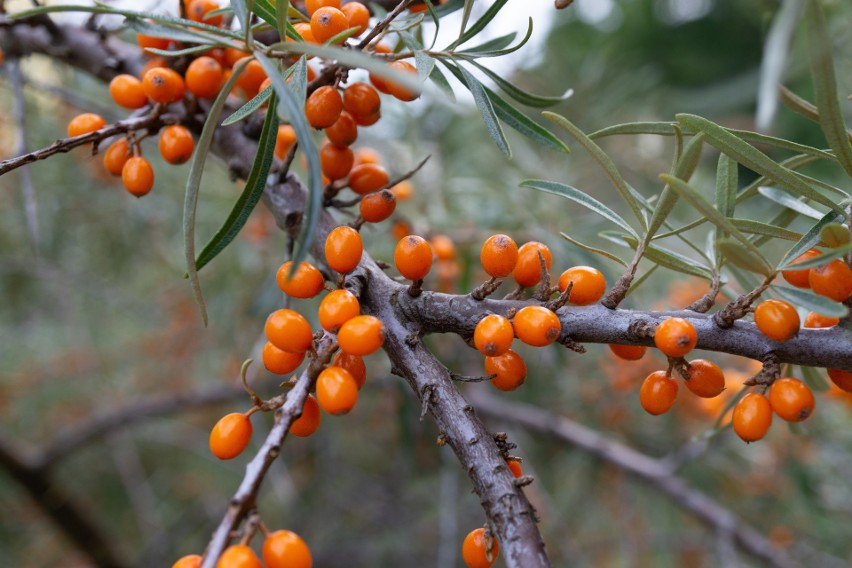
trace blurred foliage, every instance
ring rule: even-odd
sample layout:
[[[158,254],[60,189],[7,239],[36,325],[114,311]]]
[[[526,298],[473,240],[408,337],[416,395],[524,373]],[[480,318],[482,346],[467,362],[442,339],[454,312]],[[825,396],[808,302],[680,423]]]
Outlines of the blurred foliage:
[[[210,327],[204,330],[185,279],[180,223],[186,169],[156,162],[157,186],[145,200],[132,199],[101,171],[100,158],[80,149],[32,166],[40,229],[38,248],[28,238],[18,172],[0,179],[0,396],[2,433],[32,447],[99,411],[132,404],[142,396],[199,390],[236,380],[242,359],[256,357],[263,320],[282,301],[272,275],[286,255],[287,243],[265,211],[258,209],[237,241],[201,273],[210,312]],[[462,536],[483,522],[481,508],[449,449],[434,446],[438,433],[429,420],[418,422],[419,404],[381,355],[370,358],[368,383],[357,408],[347,418],[324,417],[320,431],[311,439],[289,439],[264,488],[259,505],[266,525],[299,531],[312,547],[316,566],[458,566]],[[513,78],[530,91],[551,94],[574,88],[575,96],[555,109],[588,131],[628,120],[670,120],[676,112],[696,112],[729,126],[750,128],[763,40],[777,1],[694,0],[701,17],[677,21],[670,1],[620,0],[602,22],[584,19],[579,5],[552,15],[552,31],[540,51]],[[506,161],[487,138],[474,107],[449,105],[434,97],[405,108],[388,100],[382,123],[364,134],[357,145],[377,148],[396,175],[428,155],[433,157],[413,180],[417,194],[397,210],[417,233],[442,232],[452,235],[459,249],[458,291],[481,280],[478,246],[491,232],[508,232],[519,242],[539,239],[554,250],[554,273],[576,264],[595,264],[614,282],[620,267],[571,246],[557,235],[561,230],[584,242],[605,247],[597,233],[610,227],[573,203],[517,186],[527,177],[559,180],[587,190],[620,212],[623,206],[596,166],[578,148],[570,157],[530,145],[509,131],[515,159]],[[101,524],[139,566],[167,566],[179,555],[202,550],[242,475],[245,458],[220,464],[207,452],[207,431],[221,414],[249,406],[248,400],[143,421],[110,433],[65,459],[53,473],[73,498],[96,512]],[[778,421],[765,441],[747,446],[725,429],[682,471],[684,478],[782,545],[813,556],[813,566],[831,565],[821,552],[852,563],[852,546],[846,534],[852,512],[850,400],[822,394],[815,416],[794,433]],[[507,430],[535,483],[526,489],[542,518],[542,530],[555,566],[715,566],[723,564],[718,538],[675,504],[611,466],[574,449],[506,423],[490,421],[493,430]],[[592,346],[584,357],[556,348],[537,350],[520,347],[530,369],[526,385],[506,397],[540,406],[600,430],[654,457],[668,455],[711,428],[722,409],[720,401],[698,402],[682,393],[674,412],[650,418],[639,407],[637,389],[645,375],[666,363],[654,353],[637,363],[615,362],[606,347]],[[28,146],[35,149],[56,140],[73,114],[104,106],[105,87],[35,57],[24,65],[29,77],[56,82],[27,86]],[[0,474],[0,549],[7,566],[86,566],[84,561],[8,478]],[[659,191],[658,173],[669,170],[673,140],[643,136],[610,138],[603,143],[631,184],[647,196]],[[238,193],[222,165],[211,162],[204,178],[197,230],[200,241],[215,232]],[[702,293],[701,285],[660,269],[626,304],[644,309],[681,307]],[[480,357],[455,337],[430,337],[430,345],[450,369],[465,374],[482,374]],[[848,2],[830,2],[842,92],[851,91]],[[8,74],[0,86],[0,155],[14,154],[15,122]],[[774,134],[820,145],[819,128],[782,109]],[[394,241],[388,223],[365,229],[366,246],[376,258],[389,261]],[[731,357],[713,357],[729,373],[730,393],[756,370],[754,363]],[[808,97],[808,79],[797,35],[787,85]],[[716,156],[707,151],[696,183],[711,183]],[[278,380],[260,371],[254,387],[268,395],[275,392]],[[256,416],[252,451],[263,438],[271,417]],[[745,216],[774,214],[779,209],[764,202],[745,209]],[[757,565],[748,556],[737,554],[743,565]],[[681,222],[695,216],[677,209]],[[491,389],[477,383],[461,389]]]

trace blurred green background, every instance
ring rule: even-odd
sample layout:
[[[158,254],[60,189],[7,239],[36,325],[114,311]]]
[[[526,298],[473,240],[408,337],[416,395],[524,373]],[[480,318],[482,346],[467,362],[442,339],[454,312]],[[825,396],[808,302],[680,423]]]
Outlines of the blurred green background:
[[[162,164],[151,141],[146,147],[158,175],[153,192],[143,199],[132,199],[83,148],[31,167],[38,222],[37,243],[27,226],[20,171],[0,178],[0,436],[32,451],[97,414],[135,406],[139,401],[236,384],[240,363],[256,354],[265,316],[282,304],[273,276],[286,254],[287,242],[260,207],[239,239],[200,274],[210,313],[210,327],[202,327],[184,272],[181,218],[186,167]],[[320,430],[310,439],[289,439],[269,475],[258,504],[266,526],[296,530],[311,546],[316,566],[461,566],[460,545],[465,534],[485,521],[478,502],[449,448],[437,448],[434,424],[418,421],[419,403],[381,355],[373,355],[359,405],[346,417],[324,417]],[[534,93],[557,94],[573,88],[574,95],[555,109],[589,132],[618,122],[672,119],[677,111],[700,114],[728,126],[752,129],[762,47],[779,2],[719,0],[577,0],[570,9],[545,11],[550,33],[519,57],[509,79]],[[406,222],[415,232],[452,234],[458,249],[458,277],[452,282],[427,281],[427,287],[448,286],[464,292],[481,280],[477,256],[480,244],[491,233],[507,232],[518,242],[541,240],[554,252],[554,274],[579,263],[597,266],[614,282],[621,267],[570,245],[559,233],[630,258],[597,233],[612,228],[574,203],[518,186],[526,178],[554,179],[581,188],[620,212],[625,209],[603,174],[579,147],[569,156],[534,146],[507,129],[515,157],[506,161],[489,140],[473,104],[452,105],[435,93],[410,106],[384,99],[383,122],[363,132],[356,146],[376,148],[395,175],[431,155],[430,162],[413,180],[415,196],[399,206],[397,219],[365,229],[366,246],[377,259],[391,260],[394,222]],[[115,427],[58,461],[51,474],[75,501],[85,505],[135,566],[168,566],[182,554],[201,552],[271,422],[271,416],[254,416],[255,436],[246,456],[220,463],[207,450],[208,431],[222,414],[249,408],[247,396],[221,404],[200,406]],[[760,562],[739,551],[729,553],[720,539],[681,507],[629,475],[581,451],[508,422],[487,417],[490,428],[508,432],[535,483],[528,487],[554,566],[760,566]],[[816,414],[796,431],[777,421],[766,440],[747,446],[725,429],[681,471],[683,478],[814,567],[852,563],[848,526],[852,518],[852,435],[849,400],[821,393]],[[605,346],[591,346],[583,357],[555,347],[535,351],[519,347],[530,369],[525,386],[500,398],[534,404],[587,425],[655,458],[670,455],[712,429],[722,404],[698,404],[683,391],[673,412],[652,418],[638,406],[638,384],[665,361],[650,352],[640,363],[615,362]],[[42,147],[63,135],[69,118],[82,111],[102,112],[109,122],[124,115],[108,101],[105,86],[41,58],[25,61],[28,148]],[[89,564],[5,473],[0,473],[0,566],[81,567]],[[647,197],[660,190],[657,175],[670,169],[673,140],[640,136],[606,138],[602,143],[629,182]],[[211,159],[205,172],[197,229],[200,242],[216,231],[239,192],[221,163]],[[624,305],[644,309],[683,307],[702,292],[700,282],[660,269]],[[826,3],[835,44],[840,92],[852,93],[851,5],[840,0]],[[429,344],[452,371],[481,374],[481,357],[457,337],[430,337]],[[7,61],[0,74],[0,156],[15,155],[18,134]],[[782,108],[770,133],[823,146],[818,127]],[[795,36],[785,83],[804,97],[811,97],[801,30]],[[758,369],[750,361],[713,355],[728,374],[731,390]],[[747,205],[739,215],[766,221],[781,209],[765,201]],[[712,187],[716,154],[707,150],[695,184]],[[261,370],[252,385],[267,397],[277,392],[278,379]],[[522,29],[524,2],[509,2]],[[783,254],[784,244],[766,248],[773,261]],[[302,313],[315,313],[315,302],[297,301]],[[678,207],[677,220],[693,220],[697,214]],[[484,383],[459,388],[496,391]],[[699,230],[690,237],[701,246],[705,235]],[[687,253],[676,241],[665,244]]]

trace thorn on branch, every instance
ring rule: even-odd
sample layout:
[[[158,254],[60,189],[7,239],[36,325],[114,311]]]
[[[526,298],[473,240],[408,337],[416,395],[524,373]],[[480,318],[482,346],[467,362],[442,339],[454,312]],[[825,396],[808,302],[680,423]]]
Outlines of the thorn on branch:
[[[542,252],[538,249],[537,254],[539,259],[541,276],[540,277],[540,281],[534,292],[533,297],[537,300],[543,302],[549,299],[551,295],[551,277],[549,272]]]
[[[522,298],[525,290],[525,287],[521,285],[517,285],[519,286],[514,290],[508,294],[504,296],[503,300],[518,300]]]
[[[710,288],[706,294],[691,304],[685,307],[685,310],[701,313],[705,313],[711,309],[715,303],[720,290],[721,278],[719,271],[716,271],[713,276]]]
[[[628,333],[636,339],[642,339],[653,338],[656,325],[653,324],[643,319],[636,319],[631,322],[628,327]]]
[[[534,482],[534,477],[529,475],[524,475],[514,479],[513,482],[517,487],[524,487],[529,485]]]
[[[554,312],[568,304],[570,293],[573,287],[573,281],[570,281],[567,286],[565,291],[561,293],[559,297],[549,301],[544,304],[544,307]]]
[[[566,335],[566,336],[557,341],[562,345],[575,353],[583,354],[587,352],[586,348],[581,344]]]
[[[763,393],[781,376],[781,366],[779,358],[775,352],[771,351],[764,356],[762,369],[753,377],[743,383],[747,386],[760,386]]]
[[[503,281],[493,277],[491,279],[480,285],[471,292],[470,295],[475,301],[480,301],[486,298],[495,292],[502,282]]]
[[[431,403],[431,395],[435,389],[435,385],[429,384],[424,387],[422,391],[421,406],[421,410],[419,419],[421,423],[426,416],[428,412],[429,406]]]
[[[690,365],[688,361],[682,357],[668,357],[668,365],[667,376],[671,376],[672,371],[674,370],[687,381],[691,380]]]
[[[774,279],[777,274],[773,273],[766,276],[763,282],[756,288],[752,291],[737,298],[713,316],[713,320],[716,325],[724,330],[732,327],[735,321],[742,318],[750,312],[752,303],[767,289]]]

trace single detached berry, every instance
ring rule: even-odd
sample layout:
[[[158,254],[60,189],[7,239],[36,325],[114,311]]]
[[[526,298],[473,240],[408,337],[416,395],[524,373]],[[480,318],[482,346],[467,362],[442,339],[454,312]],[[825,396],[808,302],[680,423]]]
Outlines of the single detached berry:
[[[754,321],[760,331],[767,337],[776,341],[786,341],[797,335],[800,325],[800,319],[797,311],[793,305],[783,300],[770,299],[762,302],[755,308]]]
[[[378,350],[384,342],[384,327],[379,319],[368,315],[361,315],[351,319],[342,325],[338,334],[338,342],[341,349],[348,354],[363,356],[368,355]]]
[[[462,547],[462,556],[465,563],[468,568],[489,568],[493,565],[497,558],[499,553],[499,546],[496,538],[487,536],[484,528],[479,528],[472,531],[465,537]]]
[[[766,396],[758,393],[748,393],[735,405],[732,417],[732,423],[734,430],[741,439],[748,443],[762,439],[768,432],[772,422],[772,407]]]
[[[526,306],[517,312],[512,321],[515,335],[524,343],[534,346],[543,346],[551,344],[559,337],[561,330],[561,323],[554,312],[542,306]]]
[[[403,277],[415,281],[423,279],[430,271],[432,264],[433,254],[432,249],[428,242],[420,236],[414,235],[408,235],[400,240],[396,246],[394,254],[394,261],[397,269]]]
[[[243,413],[232,413],[222,417],[216,424],[209,435],[209,446],[212,453],[221,460],[233,459],[242,453],[250,441],[252,433],[252,425],[250,419]]]
[[[669,411],[673,405],[676,399],[678,391],[678,386],[677,381],[666,375],[666,371],[657,371],[652,373],[644,380],[639,392],[640,403],[645,411],[653,415],[660,415]]]
[[[518,248],[515,242],[509,236],[502,234],[497,234],[488,238],[483,245],[480,254],[481,263],[485,272],[494,278],[503,278],[511,274],[517,264],[518,256]]]
[[[682,357],[691,351],[695,346],[697,342],[697,333],[693,325],[688,321],[682,318],[672,317],[664,320],[656,328],[654,337],[655,345],[666,355],[670,357]]]
[[[690,362],[689,367],[689,373],[690,379],[686,381],[687,388],[693,393],[702,398],[712,398],[718,396],[725,388],[725,379],[724,374],[720,367],[711,361],[701,359],[697,359]]]
[[[768,393],[769,401],[773,410],[779,417],[788,422],[801,422],[811,415],[815,407],[814,395],[806,384],[795,378],[786,377],[777,379],[772,385]]]
[[[492,357],[486,357],[484,365],[487,375],[497,375],[491,379],[491,385],[499,390],[506,391],[511,391],[516,389],[524,383],[526,377],[527,371],[525,363],[522,357],[514,351],[510,349],[501,355]]]
[[[262,548],[262,556],[267,568],[312,568],[312,557],[308,546],[300,536],[290,530],[278,530],[267,535]]]
[[[569,296],[569,302],[575,305],[589,305],[598,301],[604,294],[606,290],[606,282],[605,278],[601,272],[593,267],[583,266],[576,266],[565,271],[561,274],[558,281],[558,285],[561,292],[565,291],[569,283],[573,283]]]

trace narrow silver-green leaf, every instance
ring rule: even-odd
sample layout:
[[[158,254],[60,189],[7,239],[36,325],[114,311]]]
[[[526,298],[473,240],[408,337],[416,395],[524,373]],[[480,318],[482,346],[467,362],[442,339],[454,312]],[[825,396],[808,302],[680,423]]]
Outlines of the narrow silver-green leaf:
[[[205,326],[208,322],[208,317],[196,265],[195,242],[195,219],[201,180],[204,170],[204,166],[224,105],[233,86],[249,61],[245,60],[237,65],[212,104],[209,110],[192,158],[186,186],[183,214],[183,226],[185,257],[187,265],[187,274]]]
[[[283,74],[283,78],[287,87],[301,109],[304,109],[307,96],[307,77],[308,73],[307,58],[303,55],[298,59],[296,63],[292,66]]]
[[[800,214],[813,219],[821,219],[824,215],[824,213],[808,205],[799,199],[792,197],[787,193],[773,187],[761,186],[756,190],[763,196],[779,204]]]
[[[667,136],[673,136],[675,133],[673,127],[676,123],[668,122],[629,122],[610,126],[596,131],[588,135],[589,139],[594,139],[617,135],[628,135],[649,134]]]
[[[631,209],[639,222],[643,230],[647,230],[647,223],[641,211],[641,207],[631,193],[626,182],[619,172],[611,158],[594,142],[570,121],[559,115],[547,111],[542,114],[565,130],[584,147],[601,167],[623,199]]]
[[[826,214],[810,229],[805,234],[785,255],[779,263],[779,265],[786,265],[793,259],[797,258],[821,242],[821,232],[822,228],[830,223],[838,222],[842,219],[841,215],[833,211],[831,211]]]
[[[738,187],[738,164],[727,154],[721,153],[717,164],[716,181],[716,208],[724,217],[732,217],[735,211],[736,199],[736,195]]]
[[[415,63],[421,82],[425,82],[430,76],[436,65],[436,60],[432,57],[421,50],[414,51],[415,59]]]
[[[507,157],[511,157],[511,150],[496,116],[493,106],[482,85],[476,78],[461,66],[457,66],[463,77],[463,81],[469,89],[480,112],[489,135],[503,154]]]
[[[229,44],[226,38],[213,35],[206,33],[193,31],[191,28],[179,29],[172,26],[162,25],[158,23],[144,20],[137,17],[127,17],[126,23],[128,28],[138,33],[154,37],[165,38],[184,43],[193,44],[200,44],[208,49],[213,45]],[[170,56],[172,54],[166,50],[157,50],[158,52],[167,51]],[[153,53],[153,49],[147,50]]]
[[[828,380],[824,375],[824,371],[813,367],[803,366],[801,368],[804,380],[808,387],[817,392],[824,392],[830,390],[830,385]]]
[[[246,118],[264,106],[274,92],[271,86],[264,89],[251,99],[244,104],[222,122],[222,126],[228,126]]]
[[[270,102],[270,108],[266,114],[258,143],[258,147],[252,167],[246,181],[245,187],[222,226],[211,239],[198,256],[195,269],[199,270],[208,263],[227,247],[239,233],[259,201],[266,186],[268,176],[273,160],[278,124],[278,117],[274,110],[277,100],[273,93]]]
[[[685,256],[666,248],[653,245],[646,245],[644,257],[653,263],[677,272],[695,276],[712,281],[712,271],[708,268]],[[622,246],[627,246],[636,250],[639,240],[631,236],[610,231],[604,231],[598,234],[604,238]]]
[[[278,28],[279,19],[275,10],[273,12],[272,5],[266,0],[261,0],[254,3],[253,12],[266,23],[274,28]],[[284,16],[286,20],[286,15],[290,11],[286,11]]]
[[[565,233],[560,232],[560,235],[571,243],[580,248],[587,251],[604,257],[616,262],[626,268],[628,264],[613,254],[580,242],[574,239]]]
[[[210,52],[211,46],[216,44],[205,43],[201,45],[196,45],[192,47],[176,50],[167,50],[150,47],[145,48],[144,52],[165,57],[181,57],[187,55],[192,55],[198,53]]]
[[[520,186],[532,188],[541,191],[561,196],[569,199],[583,206],[604,218],[614,223],[632,235],[638,238],[636,231],[619,215],[611,209],[596,199],[576,188],[555,181],[539,180],[533,179],[520,182]]]
[[[464,5],[462,19],[460,26],[459,35],[456,41],[453,46],[460,44],[462,39],[472,11],[474,3],[474,0],[464,0]]]
[[[809,52],[816,105],[819,110],[819,123],[830,146],[848,175],[852,176],[852,150],[838,96],[832,53],[833,48],[822,5],[821,0],[807,0],[805,14]]]
[[[773,273],[772,267],[760,256],[753,253],[750,249],[743,247],[741,243],[731,238],[724,238],[716,240],[716,248],[719,252],[723,260],[745,270],[768,276]]]
[[[458,52],[458,53],[474,57],[498,57],[507,55],[513,53],[525,45],[531,36],[533,29],[533,21],[531,17],[528,20],[528,27],[525,36],[515,45],[510,47],[511,43],[517,35],[515,31],[486,42],[478,46]]]
[[[819,256],[798,262],[794,262],[795,258],[790,260],[786,260],[783,264],[779,265],[778,270],[783,270],[791,268],[794,264],[796,268],[803,269],[816,267],[827,263],[835,259],[844,257],[847,253],[852,252],[852,244],[846,244],[825,252]]]
[[[456,47],[463,44],[479,34],[494,18],[501,10],[508,0],[496,0],[476,22],[471,27],[466,29],[467,22],[470,14],[470,9],[473,4],[473,0],[465,0],[464,14],[459,38],[443,51],[451,51]]]
[[[731,224],[739,230],[744,233],[761,235],[785,240],[798,241],[802,236],[800,233],[770,224],[748,219],[729,218],[728,219]]]
[[[516,101],[526,106],[537,108],[544,108],[549,107],[564,101],[573,94],[573,90],[569,90],[561,96],[542,96],[529,93],[517,87],[497,74],[477,62],[474,58],[468,57],[462,58],[467,61],[483,72],[497,84],[499,88]]]
[[[430,80],[445,94],[450,101],[454,103],[457,101],[452,87],[438,66],[436,65],[432,70],[429,76]]]
[[[279,37],[283,40],[287,34],[288,15],[290,6],[290,0],[275,0],[276,27],[279,33]],[[256,12],[259,12],[259,6],[256,7]]]
[[[770,289],[778,295],[797,306],[809,311],[813,311],[826,316],[842,318],[846,316],[849,311],[847,307],[840,303],[833,301],[826,297],[814,294],[809,290],[778,286],[772,286]]]

